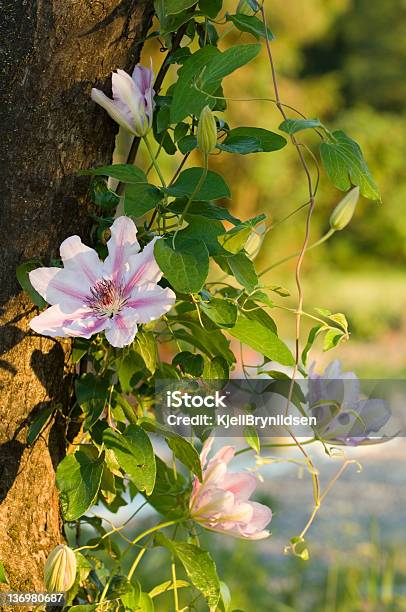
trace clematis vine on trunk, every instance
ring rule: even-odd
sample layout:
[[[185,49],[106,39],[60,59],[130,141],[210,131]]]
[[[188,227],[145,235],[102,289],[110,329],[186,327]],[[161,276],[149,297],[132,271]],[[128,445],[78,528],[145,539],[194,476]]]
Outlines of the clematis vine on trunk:
[[[201,459],[203,470],[203,482],[195,478],[189,506],[191,517],[207,529],[244,539],[257,540],[268,537],[270,533],[265,528],[271,520],[272,514],[271,509],[262,504],[249,500],[257,485],[257,477],[247,472],[227,473],[228,464],[234,456],[236,450],[230,446],[226,446],[219,450],[208,463],[207,458],[213,443],[213,438],[209,438],[204,444],[201,455]]]
[[[153,70],[138,64],[135,67],[131,76],[123,70],[119,69],[112,73],[112,87],[113,99],[111,99],[98,89],[92,87],[91,94],[91,99],[104,108],[113,120],[129,132],[138,137],[143,137],[148,133],[152,126],[154,103],[153,98],[155,93],[153,89]]]
[[[99,258],[96,251],[84,245],[78,236],[71,236],[61,244],[60,253],[64,267],[39,268],[30,272],[29,277],[32,285],[51,307],[32,319],[30,325],[33,330],[44,335],[54,337],[77,337],[90,338],[93,334],[104,331],[107,340],[113,347],[122,347],[131,343],[136,335],[138,323],[146,323],[159,318],[170,310],[175,300],[175,293],[170,289],[161,287],[157,284],[162,275],[153,254],[155,238],[140,253],[140,247],[136,237],[137,229],[133,221],[124,215],[115,220],[111,228],[111,236],[107,244],[108,254],[103,263]]]

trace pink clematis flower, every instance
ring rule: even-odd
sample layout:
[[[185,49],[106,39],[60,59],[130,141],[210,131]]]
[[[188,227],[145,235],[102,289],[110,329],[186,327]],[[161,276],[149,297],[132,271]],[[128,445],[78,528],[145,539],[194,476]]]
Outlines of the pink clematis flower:
[[[203,469],[203,483],[195,478],[189,506],[191,517],[206,528],[213,531],[219,532],[243,539],[258,540],[270,536],[269,531],[264,529],[272,519],[272,511],[265,505],[249,500],[257,485],[257,480],[254,475],[246,472],[232,473],[227,473],[228,464],[235,454],[235,449],[230,446],[226,446],[219,450],[207,464],[207,457],[213,443],[213,438],[209,438],[204,444],[201,455],[201,461]]]
[[[154,106],[153,73],[152,69],[147,68],[138,64],[135,68],[131,76],[119,68],[116,73],[112,72],[112,86],[113,100],[108,97],[100,90],[92,87],[91,94],[91,99],[104,108],[107,112],[118,124],[137,137],[144,137],[151,130]]]
[[[175,300],[175,293],[169,288],[164,289],[157,285],[162,275],[154,257],[153,250],[156,237],[141,251],[136,237],[137,229],[131,218],[121,216],[115,220],[111,228],[111,237],[107,243],[108,255],[103,263],[94,250],[84,245],[78,236],[71,236],[61,244],[60,253],[64,267],[39,268],[30,272],[29,277],[32,285],[51,307],[32,319],[29,325],[33,330],[44,335],[54,337],[77,337],[90,338],[93,334],[104,331],[107,340],[113,347],[122,347],[131,343],[137,332],[137,325],[157,319],[170,310]]]

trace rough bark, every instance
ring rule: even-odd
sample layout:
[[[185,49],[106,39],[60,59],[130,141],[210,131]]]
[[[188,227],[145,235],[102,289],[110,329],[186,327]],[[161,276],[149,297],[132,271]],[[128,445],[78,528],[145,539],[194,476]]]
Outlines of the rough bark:
[[[49,402],[66,406],[71,398],[72,371],[69,362],[70,343],[40,337],[29,331],[28,322],[37,310],[16,283],[15,270],[19,263],[38,257],[47,265],[52,258],[58,258],[59,243],[68,236],[79,232],[85,239],[89,224],[86,196],[88,178],[76,176],[78,169],[108,163],[111,155],[115,126],[88,97],[93,84],[108,91],[109,73],[117,67],[128,69],[135,63],[152,15],[152,0],[2,0],[3,75],[6,85],[2,133],[4,155],[1,188],[3,199],[0,220],[0,293],[2,323],[0,337],[1,357],[0,422],[0,559],[6,568],[12,589],[19,591],[41,590],[43,565],[49,551],[62,540],[58,495],[54,483],[55,468],[64,452],[63,427],[54,421],[31,448],[26,445],[28,421]]]

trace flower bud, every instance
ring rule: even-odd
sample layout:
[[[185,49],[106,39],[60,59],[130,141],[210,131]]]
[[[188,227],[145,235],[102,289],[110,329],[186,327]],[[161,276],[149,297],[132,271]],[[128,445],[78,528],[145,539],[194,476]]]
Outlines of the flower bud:
[[[200,151],[205,154],[208,154],[214,150],[217,142],[217,129],[216,122],[211,110],[208,106],[205,106],[201,112],[197,129],[197,144]]]
[[[77,564],[75,554],[73,550],[67,546],[62,544],[55,547],[48,557],[44,569],[44,580],[46,588],[48,592],[66,592],[72,587],[75,581]]]
[[[359,187],[357,186],[348,192],[337,205],[330,216],[330,226],[332,230],[337,231],[343,230],[348,225],[352,218],[359,198]]]

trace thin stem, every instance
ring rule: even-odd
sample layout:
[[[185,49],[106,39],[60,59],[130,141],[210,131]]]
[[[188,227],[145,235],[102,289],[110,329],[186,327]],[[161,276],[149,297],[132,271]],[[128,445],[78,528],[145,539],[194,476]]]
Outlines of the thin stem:
[[[165,522],[156,525],[143,532],[139,535],[133,540],[132,540],[131,544],[134,545],[140,541],[142,539],[148,535],[157,531],[182,522],[186,519],[182,518]]]
[[[182,169],[188,158],[190,154],[191,153],[186,153],[183,158],[176,171],[173,177],[170,182],[170,185],[172,185],[175,181]]]
[[[159,143],[159,146],[154,158],[156,163],[162,150],[162,143],[163,142]],[[154,166],[154,161],[151,161],[151,163],[145,173],[147,177]]]
[[[138,535],[131,543],[133,546],[139,542],[143,538],[161,529],[183,522],[184,518],[180,519],[177,519],[158,524],[152,527]],[[139,552],[132,565],[128,573],[128,579],[130,580],[136,569],[139,563],[146,551],[145,545]]]
[[[281,219],[273,223],[267,228],[267,232],[268,232],[274,229],[286,221],[299,212],[305,208],[309,206],[310,202],[308,201],[306,202],[295,209],[287,215]]]
[[[300,255],[302,251],[298,251],[281,259],[267,267],[258,274],[258,276],[262,276],[271,270],[296,257]],[[317,241],[308,246],[306,250],[308,251],[313,249],[319,246],[325,242],[335,233],[335,229],[331,229]]]
[[[107,581],[105,586],[101,594],[98,604],[100,604],[104,601],[110,584],[112,577],[110,577]]]
[[[296,266],[295,277],[298,294],[298,304],[296,313],[295,348],[295,364],[293,370],[286,407],[286,412],[288,411],[291,401],[300,358],[300,339],[301,319],[303,308],[304,296],[301,281],[301,270],[310,237],[310,230],[311,220],[315,204],[315,191],[313,188],[312,178],[306,161],[300,146],[294,135],[291,135],[291,142],[295,146],[300,162],[305,173],[308,186],[309,198],[309,208],[306,220],[305,235],[302,247],[298,257]],[[283,106],[281,102],[275,68],[266,23],[266,17],[263,2],[260,7],[260,11],[264,29],[266,48],[272,75],[272,79],[276,101],[276,105],[280,112],[284,120],[288,119]],[[319,479],[310,456],[309,455],[291,431],[289,431],[292,438],[306,459],[310,469],[313,483],[313,492],[316,509],[312,511],[311,520],[312,521],[320,504],[320,486]]]
[[[151,146],[147,137],[147,135],[146,134],[143,138],[143,139],[145,143],[152,161],[154,167],[158,175],[160,180],[163,187],[166,187],[166,183],[164,178],[158,165],[156,157],[153,152]]]
[[[130,581],[138,565],[146,551],[146,547],[143,547],[139,552],[132,565],[129,571],[127,577]]]
[[[270,444],[272,443],[266,444],[261,444],[261,449],[266,448],[278,448],[291,447],[295,447],[298,445],[294,442],[292,443],[282,443]],[[235,457],[246,452],[253,451],[252,447],[248,447],[241,449],[235,453]],[[307,445],[317,441],[317,438],[313,438],[300,442],[301,445]]]
[[[149,223],[147,229],[150,230],[155,220],[158,213],[158,208],[155,208],[151,216],[151,218]]]
[[[318,504],[315,505],[307,523],[302,531],[299,536],[299,537],[303,538],[311,526],[317,513],[319,510],[322,502],[331,489],[335,483],[340,477],[349,465],[355,463],[359,463],[355,460],[346,460],[337,472],[335,476],[330,480],[326,487],[324,491],[319,497]]]
[[[174,559],[173,558],[171,565],[172,576],[173,586],[173,592],[174,600],[175,612],[179,612],[179,600],[178,595],[177,584],[176,567]]]
[[[84,550],[97,548],[100,544],[100,541],[110,536],[115,533],[119,532],[122,528],[123,529],[124,525],[122,525],[118,527],[115,527],[110,531],[104,534],[96,544],[92,545],[84,545],[80,547],[74,549],[76,553],[77,552]]]

